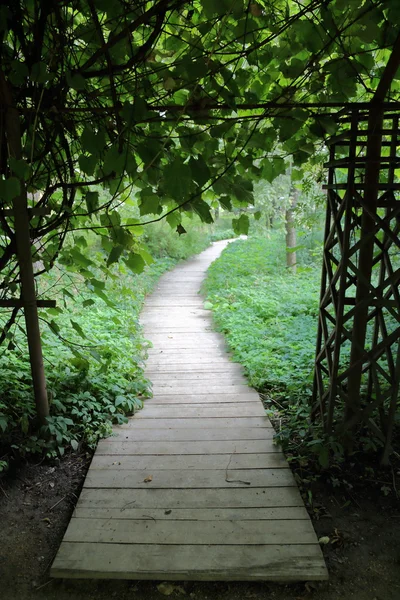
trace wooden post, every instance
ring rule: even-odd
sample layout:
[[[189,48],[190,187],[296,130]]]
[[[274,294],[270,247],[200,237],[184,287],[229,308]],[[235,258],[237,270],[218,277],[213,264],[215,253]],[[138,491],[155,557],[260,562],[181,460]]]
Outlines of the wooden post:
[[[44,424],[46,418],[49,414],[49,409],[42,352],[32,257],[32,244],[30,234],[30,225],[27,202],[27,193],[25,181],[19,178],[20,186],[20,193],[13,200],[14,227],[21,284],[21,297],[23,302],[34,392],[37,413],[40,423]],[[9,156],[19,161],[22,157],[20,122],[18,110],[13,106],[12,97],[3,72],[0,71],[0,97],[4,110],[4,120]]]

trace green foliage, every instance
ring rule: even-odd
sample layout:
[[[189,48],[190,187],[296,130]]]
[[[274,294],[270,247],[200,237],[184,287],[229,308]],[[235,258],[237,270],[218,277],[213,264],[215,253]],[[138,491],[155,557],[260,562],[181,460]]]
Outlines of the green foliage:
[[[5,125],[1,130],[4,166],[0,186],[0,262],[4,275],[4,289],[9,295],[20,292],[16,266],[14,221],[10,207],[19,193],[33,209],[38,203],[43,212],[30,220],[33,237],[37,242],[35,259],[42,261],[45,270],[51,269],[64,245],[73,245],[73,231],[92,229],[109,249],[105,267],[121,259],[141,271],[139,223],[168,215],[171,226],[182,233],[183,213],[196,214],[206,223],[212,223],[211,203],[218,202],[227,209],[241,210],[255,203],[253,179],[271,182],[285,174],[289,155],[295,167],[309,160],[323,138],[337,132],[330,106],[308,111],[301,103],[323,103],[372,99],[389,56],[399,18],[394,0],[345,4],[340,0],[299,3],[292,0],[268,0],[258,3],[200,0],[194,2],[163,0],[153,3],[73,1],[69,10],[63,10],[57,2],[38,3],[5,0],[0,18],[2,79],[2,98],[11,98],[17,111],[5,111]],[[237,234],[248,233],[247,214],[236,216],[232,227]],[[23,132],[10,150],[6,130]],[[84,276],[81,262],[71,255],[71,261]],[[399,84],[396,79],[391,90],[394,99],[398,96]]]
[[[294,277],[285,271],[285,245],[281,235],[275,232],[268,238],[252,238],[229,245],[220,259],[211,266],[204,288],[213,307],[215,320],[220,330],[224,332],[235,359],[244,365],[251,385],[261,390],[273,389],[288,398],[309,382],[313,367],[319,292],[319,270],[314,264]]]
[[[191,219],[187,218],[183,221],[185,228],[185,233],[179,235],[165,222],[154,223],[146,226],[144,238],[148,248],[153,255],[157,257],[169,257],[178,260],[183,260],[194,254],[200,253],[202,250],[206,249],[210,242],[210,233],[209,229],[201,225],[200,220],[193,216]]]
[[[211,265],[204,288],[207,294],[207,305],[213,312],[216,325],[225,336],[234,359],[244,366],[250,384],[260,392],[271,419],[279,418],[279,430],[276,437],[285,450],[289,459],[295,459],[304,468],[311,460],[314,470],[326,468],[333,455],[339,462],[343,457],[343,449],[334,438],[326,438],[318,423],[310,427],[310,405],[317,325],[319,290],[320,281],[319,238],[316,232],[304,236],[302,260],[296,276],[286,271],[285,264],[285,247],[283,233],[278,231],[270,233],[267,238],[254,237],[231,244],[226,248],[219,259]]]
[[[35,407],[31,384],[30,367],[25,346],[26,342],[21,331],[14,333],[9,349],[4,351],[0,358],[0,456],[8,457],[13,452],[22,455],[37,453],[50,457],[62,455],[67,450],[94,446],[99,438],[110,435],[113,424],[126,423],[127,417],[142,407],[143,400],[151,394],[150,384],[144,377],[143,370],[148,342],[143,338],[138,320],[145,296],[165,270],[172,267],[180,256],[185,258],[208,243],[202,232],[193,232],[188,241],[171,232],[167,226],[155,232],[153,242],[157,244],[157,234],[163,229],[166,237],[174,237],[180,243],[178,248],[171,242],[173,258],[167,255],[161,239],[158,258],[139,275],[133,275],[122,265],[114,268],[112,277],[103,282],[92,277],[87,288],[82,277],[64,271],[60,264],[51,275],[47,275],[44,282],[47,294],[53,289],[59,305],[65,307],[41,311],[45,323],[42,336],[51,413],[45,426],[35,430]],[[56,292],[64,289],[65,279],[76,294],[71,297]],[[96,245],[91,247],[93,259]],[[51,317],[57,315],[57,324]],[[6,468],[6,459],[0,470]]]

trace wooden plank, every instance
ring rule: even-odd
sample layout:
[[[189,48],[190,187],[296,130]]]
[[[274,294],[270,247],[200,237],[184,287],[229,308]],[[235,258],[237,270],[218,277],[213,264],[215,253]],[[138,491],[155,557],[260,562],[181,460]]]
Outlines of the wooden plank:
[[[327,573],[322,559],[320,547],[315,544],[251,546],[241,548],[239,553],[236,546],[200,546],[150,545],[102,544],[63,542],[50,572],[50,577],[81,578],[180,580],[262,580],[279,581],[316,580],[327,579]]]
[[[283,469],[259,469],[226,471],[226,469],[216,470],[194,470],[166,471],[153,469],[149,470],[117,470],[113,471],[96,469],[89,470],[85,482],[85,488],[143,489],[147,488],[164,489],[189,489],[251,487],[288,487],[296,485],[292,474],[289,468]],[[152,480],[148,481],[150,475]]]
[[[113,431],[113,435],[111,439],[119,441],[125,440],[140,441],[214,441],[261,440],[272,439],[276,433],[272,427],[263,428],[259,427],[216,428],[208,429],[201,427],[197,428],[193,427],[176,429],[172,427],[168,428],[164,428],[161,423],[158,427],[154,425],[150,428],[138,428],[134,427],[130,426],[124,428],[120,427],[115,427]]]
[[[227,354],[225,349],[214,349],[209,346],[207,353],[199,354],[198,348],[194,347],[192,348],[188,348],[183,351],[179,348],[169,348],[149,347],[147,351],[149,359],[164,357],[166,357],[171,360],[175,360],[179,357],[186,360],[183,362],[189,362],[194,359],[200,362],[211,362],[215,359],[227,358],[229,361],[229,356]]]
[[[184,381],[205,383],[205,385],[216,383],[237,383],[247,385],[240,370],[227,366],[225,370],[220,372],[203,371],[199,372],[192,370],[188,371],[172,372],[146,371],[146,376],[154,383],[162,384],[163,382],[167,381],[166,385],[173,384],[176,382]]]
[[[145,441],[141,442],[131,441],[120,441],[113,438],[99,441],[96,452],[96,457],[104,455],[116,455],[135,456],[138,458],[143,455],[193,455],[222,454],[229,455],[235,453],[276,453],[277,447],[272,441],[272,439],[251,440],[247,441],[238,440],[230,441],[162,441]]]
[[[308,520],[291,521],[270,521],[266,520],[255,522],[251,520],[229,521],[197,521],[183,522],[179,520],[163,520],[158,522],[153,520],[99,519],[72,518],[64,537],[65,542],[117,543],[135,545],[142,543],[145,539],[147,544],[212,545],[235,545],[242,546],[288,544],[312,544],[315,540],[315,534],[311,524]]]
[[[242,385],[248,388],[249,387],[242,375],[238,374],[221,373],[217,374],[210,374],[204,373],[200,376],[193,373],[180,373],[179,377],[175,376],[155,375],[151,380],[154,388],[162,389],[165,388],[183,388],[187,389],[196,386],[197,390],[200,384],[204,390],[205,385],[209,390],[209,388],[225,386],[229,387],[235,385]]]
[[[181,428],[186,429],[190,428],[205,429],[215,429],[218,431],[224,428],[232,428],[232,433],[239,428],[272,428],[271,424],[267,417],[251,417],[215,418],[212,417],[208,418],[201,418],[193,419],[189,418],[171,419],[166,418],[160,419],[139,419],[131,420],[128,424],[119,426],[121,430],[125,430],[130,429],[136,431],[140,429],[146,429],[157,428],[161,426],[166,429],[177,429]]]
[[[145,402],[158,405],[165,404],[206,404],[236,403],[241,402],[245,403],[253,401],[259,401],[259,396],[255,391],[249,388],[246,392],[231,394],[212,394],[208,395],[202,394],[172,395],[166,395],[158,393]]]
[[[145,371],[147,376],[151,377],[155,374],[163,374],[169,376],[169,374],[189,373],[193,372],[197,373],[201,372],[206,373],[242,373],[244,372],[242,367],[236,363],[230,363],[225,360],[221,360],[217,362],[211,360],[207,363],[196,363],[194,360],[190,362],[182,362],[176,359],[166,361],[154,360],[147,360]]]
[[[195,405],[190,404],[170,405],[159,405],[148,402],[143,410],[138,412],[136,416],[136,420],[155,418],[190,418],[213,417],[217,418],[224,417],[233,417],[240,416],[244,414],[249,417],[254,416],[265,417],[265,410],[260,400],[255,402],[215,404],[209,404],[205,406],[201,404]]]
[[[215,488],[203,489],[200,494],[198,489],[117,489],[92,489],[84,487],[77,504],[77,508],[116,508],[125,510],[129,508],[140,508],[148,510],[154,508],[167,509],[188,508],[192,509],[229,508],[258,508],[281,507],[294,507],[305,506],[297,487],[253,488],[247,486],[242,488]]]
[[[161,385],[157,383],[152,387],[154,396],[159,393],[163,395],[172,394],[186,394],[204,393],[204,387],[201,383],[183,384],[179,386],[177,385]],[[231,384],[227,383],[224,385],[210,385],[206,387],[210,394],[232,394],[243,393],[249,390],[249,386],[244,384]]]
[[[185,509],[187,508],[169,509],[129,508],[124,509],[114,508],[76,508],[73,515],[75,518],[96,519],[106,519],[151,520],[160,521],[164,520],[199,521],[236,521],[251,520],[255,521],[274,520],[283,520],[287,521],[300,520],[309,520],[309,516],[304,506],[302,507],[283,507],[261,508],[225,508]]]
[[[188,470],[186,469],[202,470],[229,469],[229,473],[234,470],[276,468],[288,468],[287,461],[281,452],[276,451],[275,453],[263,453],[259,454],[249,453],[239,454],[232,452],[232,454],[180,455],[167,455],[159,456],[155,455],[137,456],[118,454],[112,456],[102,455],[95,455],[91,464],[91,469],[116,470],[143,470],[148,471],[155,470]]]

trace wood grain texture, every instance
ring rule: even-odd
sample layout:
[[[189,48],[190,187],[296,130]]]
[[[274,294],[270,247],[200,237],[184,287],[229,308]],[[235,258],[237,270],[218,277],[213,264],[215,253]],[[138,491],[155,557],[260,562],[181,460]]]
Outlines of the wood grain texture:
[[[170,455],[133,455],[115,454],[111,456],[96,454],[91,463],[91,469],[122,470],[178,470],[220,470],[229,468],[229,472],[238,469],[242,470],[253,469],[288,468],[287,462],[281,452],[269,453],[220,454],[180,455],[176,454]]]
[[[159,489],[155,488],[135,489],[90,489],[85,486],[82,491],[78,502],[77,507],[95,508],[119,508],[125,510],[129,508],[141,508],[145,509],[154,508],[174,509],[181,508],[201,509],[210,508],[247,508],[294,507],[305,506],[297,487],[265,488],[252,488],[247,486],[240,488],[203,489],[201,493],[196,489]]]
[[[309,581],[327,579],[327,574],[319,546],[315,544],[252,546],[213,546],[167,545],[141,544],[143,545],[63,542],[51,570],[51,577],[115,579],[186,580],[228,581],[261,580],[289,582],[303,580]]]
[[[127,424],[114,428],[114,435],[99,442],[75,510],[51,570],[51,577],[183,580],[253,580],[290,581],[327,579],[327,572],[315,533],[292,474],[282,453],[274,443],[274,431],[257,393],[247,385],[241,366],[230,361],[223,338],[213,330],[211,316],[198,292],[208,266],[227,242],[221,242],[163,276],[142,313],[145,336],[152,342],[145,374],[153,385],[153,396]]]
[[[139,544],[146,540],[146,544],[203,545],[220,545],[237,546],[287,544],[313,544],[315,533],[309,520],[268,520],[256,521],[252,520],[220,521],[213,520],[209,521],[155,520],[102,519],[96,518],[79,518],[73,517],[64,536],[64,542],[85,542],[108,543]]]

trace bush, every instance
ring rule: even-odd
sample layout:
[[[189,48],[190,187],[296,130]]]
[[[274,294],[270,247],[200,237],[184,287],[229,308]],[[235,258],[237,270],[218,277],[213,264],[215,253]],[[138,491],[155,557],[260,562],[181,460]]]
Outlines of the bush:
[[[0,471],[6,469],[10,456],[38,453],[51,457],[64,454],[66,450],[82,447],[94,447],[98,439],[111,434],[113,423],[122,423],[142,405],[143,399],[151,395],[150,383],[144,377],[144,364],[148,342],[143,338],[138,319],[146,294],[150,292],[160,275],[175,265],[178,260],[203,250],[210,243],[205,229],[188,229],[188,233],[180,237],[166,225],[156,224],[146,230],[148,245],[157,259],[139,275],[132,275],[125,265],[114,266],[113,275],[104,282],[101,270],[93,274],[101,283],[101,290],[94,293],[82,283],[84,278],[60,264],[41,279],[41,292],[45,297],[57,299],[57,309],[41,309],[43,349],[50,405],[50,415],[45,426],[37,429],[35,419],[35,408],[26,340],[19,322],[7,350],[3,346],[0,361]],[[102,254],[94,237],[89,251]],[[66,287],[74,292],[62,295],[58,290]]]

